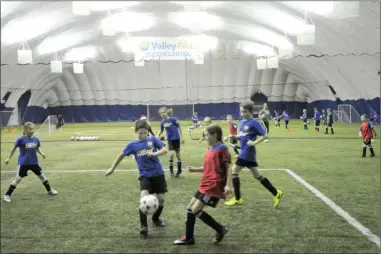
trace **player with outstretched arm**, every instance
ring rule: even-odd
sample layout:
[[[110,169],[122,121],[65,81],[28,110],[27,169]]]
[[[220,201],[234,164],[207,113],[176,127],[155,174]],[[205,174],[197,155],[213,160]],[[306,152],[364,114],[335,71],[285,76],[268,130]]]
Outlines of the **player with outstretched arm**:
[[[39,139],[34,136],[34,124],[30,122],[26,122],[24,125],[24,135],[20,137],[16,140],[15,144],[5,162],[6,165],[8,165],[11,159],[17,148],[19,148],[20,151],[18,159],[18,165],[15,179],[10,185],[4,197],[4,201],[9,202],[11,201],[11,196],[14,191],[23,178],[27,176],[30,169],[40,179],[47,191],[51,195],[56,195],[57,191],[51,188],[47,178],[45,176],[38,162],[37,153],[41,155],[44,160],[46,156],[42,151],[40,147],[41,144]]]
[[[239,126],[239,132],[237,136],[231,136],[232,139],[240,139],[241,150],[232,169],[232,179],[234,190],[234,197],[225,203],[225,205],[231,206],[243,204],[244,201],[241,196],[240,187],[240,179],[238,175],[243,168],[248,168],[256,179],[273,195],[274,207],[278,207],[278,206],[283,195],[282,191],[276,189],[272,184],[269,179],[262,175],[259,170],[258,167],[256,152],[256,145],[262,142],[266,139],[266,131],[260,123],[255,119],[253,117],[254,106],[252,102],[243,102],[240,106],[240,111],[243,118]]]
[[[223,135],[221,127],[213,123],[206,128],[206,138],[210,147],[206,153],[204,159],[204,164],[203,168],[188,168],[190,172],[203,172],[198,190],[190,202],[187,209],[186,232],[185,236],[182,237],[174,242],[175,245],[191,245],[195,244],[194,230],[196,219],[197,217],[211,228],[215,230],[216,234],[214,239],[214,243],[220,242],[228,231],[227,227],[217,222],[214,218],[204,211],[205,206],[216,207],[220,199],[224,199],[227,194],[231,192],[231,156],[228,149],[222,142]]]
[[[149,194],[155,193],[159,202],[159,207],[152,217],[153,224],[158,227],[165,227],[166,225],[164,221],[160,217],[164,207],[164,202],[165,194],[167,191],[167,185],[163,168],[161,163],[158,157],[168,153],[163,143],[156,136],[148,136],[149,129],[149,125],[146,120],[137,120],[135,127],[135,132],[137,135],[137,139],[128,143],[123,152],[119,154],[112,166],[105,174],[107,176],[111,175],[122,160],[126,156],[134,155],[138,167],[139,173],[140,188],[141,192],[140,197],[141,198]],[[139,209],[139,213],[141,226],[140,234],[145,237],[148,237],[148,230],[147,215],[145,214]]]

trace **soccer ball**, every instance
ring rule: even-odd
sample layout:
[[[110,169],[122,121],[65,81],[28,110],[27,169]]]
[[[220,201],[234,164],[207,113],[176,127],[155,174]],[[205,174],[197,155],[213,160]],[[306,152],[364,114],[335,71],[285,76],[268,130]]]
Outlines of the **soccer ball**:
[[[76,141],[80,141],[80,137],[76,137]]]
[[[74,141],[76,139],[75,136],[72,136],[71,139],[71,141]]]
[[[307,121],[307,124],[310,124],[310,121]]]
[[[154,195],[146,195],[140,199],[140,203],[139,208],[143,213],[147,215],[151,215],[155,213],[159,206],[159,203],[157,199]]]
[[[99,139],[98,135],[97,137],[96,135],[95,140],[98,141]]]
[[[79,140],[82,141],[86,140],[85,139],[82,135]]]

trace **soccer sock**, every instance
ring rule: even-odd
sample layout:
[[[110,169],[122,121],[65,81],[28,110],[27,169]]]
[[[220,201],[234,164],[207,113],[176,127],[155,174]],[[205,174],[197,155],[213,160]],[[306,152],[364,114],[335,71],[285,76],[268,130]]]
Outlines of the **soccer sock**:
[[[51,191],[53,189],[49,187],[51,186],[50,185],[48,180],[46,180],[46,181],[42,183],[45,187],[45,188],[47,191]]]
[[[239,152],[237,148],[238,147],[234,147],[234,152],[237,154],[239,154]]]
[[[186,239],[189,240],[194,238],[194,228],[196,220],[196,216],[188,209],[187,213],[186,228]]]
[[[148,226],[147,219],[147,215],[145,214],[139,209],[140,222],[142,227],[146,227]]]
[[[259,179],[261,183],[267,190],[273,194],[273,196],[276,196],[278,192],[277,190],[266,177],[262,177]]]
[[[362,154],[364,156],[366,156],[366,147],[363,147]]]
[[[177,174],[181,174],[182,170],[182,162],[180,161],[178,161],[177,164],[178,169]]]
[[[9,186],[9,188],[6,193],[5,195],[10,196],[11,196],[13,192],[16,188],[16,186],[12,184]]]
[[[334,130],[331,126],[331,133],[334,134]]]
[[[171,160],[170,159],[169,164],[170,173],[173,174],[173,160]]]
[[[152,219],[154,221],[158,221],[162,212],[164,207],[163,206],[159,206],[156,212],[153,214]]]
[[[326,133],[328,133],[328,127],[326,127]]]
[[[369,149],[372,155],[374,155],[374,152],[373,147],[370,147]]]
[[[239,174],[233,174],[232,176],[232,180],[234,191],[235,197],[238,201],[241,197],[240,188],[240,179],[238,175]]]
[[[201,211],[196,214],[196,216],[201,220],[210,227],[214,229],[215,231],[220,232],[222,228],[222,225],[221,225],[212,217],[207,213],[203,211]]]

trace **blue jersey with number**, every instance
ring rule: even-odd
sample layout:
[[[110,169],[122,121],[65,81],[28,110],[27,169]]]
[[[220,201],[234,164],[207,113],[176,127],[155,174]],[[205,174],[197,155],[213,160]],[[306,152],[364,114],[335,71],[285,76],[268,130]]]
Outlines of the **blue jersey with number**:
[[[175,140],[180,139],[180,137],[179,128],[180,124],[177,119],[173,117],[169,117],[168,119],[162,121],[160,127],[162,132],[165,128],[167,139],[168,140]]]
[[[19,148],[20,152],[18,158],[18,165],[36,165],[38,164],[37,151],[40,146],[40,140],[36,137],[21,136],[16,140],[15,145],[15,146]]]
[[[140,176],[151,177],[165,174],[161,162],[157,156],[148,157],[147,154],[149,151],[154,152],[158,151],[164,147],[164,143],[160,141],[160,140],[153,136],[149,136],[144,140],[136,140],[129,142],[122,153],[127,156],[134,155],[138,168]]]
[[[241,150],[238,156],[238,158],[248,161],[256,161],[256,150],[254,146],[248,146],[247,143],[249,141],[255,141],[257,138],[257,136],[262,136],[266,134],[266,130],[264,128],[256,119],[252,118],[247,120],[243,120],[240,122],[238,135],[240,139]]]

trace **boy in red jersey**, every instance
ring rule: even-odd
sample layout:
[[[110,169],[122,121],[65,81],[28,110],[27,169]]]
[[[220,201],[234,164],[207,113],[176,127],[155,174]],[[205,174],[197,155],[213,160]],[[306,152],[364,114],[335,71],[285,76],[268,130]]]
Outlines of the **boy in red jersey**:
[[[235,136],[237,135],[237,125],[233,122],[233,118],[232,115],[227,115],[227,119],[229,126],[229,134]],[[239,147],[238,144],[237,140],[230,140],[230,143],[233,149],[236,154],[239,154],[240,145]],[[224,139],[226,142],[229,138],[230,137],[225,137]]]
[[[361,158],[362,157],[366,157],[366,150],[367,146],[368,146],[371,153],[371,157],[374,157],[375,155],[371,142],[372,138],[377,136],[377,135],[372,124],[370,123],[367,115],[365,114],[364,113],[361,117],[361,119],[362,123],[360,127],[360,131],[359,136],[362,137],[363,141],[363,150]]]
[[[222,137],[223,135],[221,127],[215,124],[207,126],[207,139],[210,146],[209,150],[205,155],[203,168],[188,168],[190,172],[203,172],[202,178],[200,182],[199,189],[191,200],[188,206],[186,225],[186,235],[182,237],[174,242],[175,245],[191,245],[195,244],[194,231],[196,216],[210,227],[216,231],[214,243],[220,242],[228,231],[228,228],[214,220],[215,219],[203,210],[205,206],[217,207],[216,206],[220,199],[224,199],[227,194],[231,192],[232,187],[231,186],[232,181],[231,177],[232,173],[231,168],[231,157],[228,149],[222,142]]]

